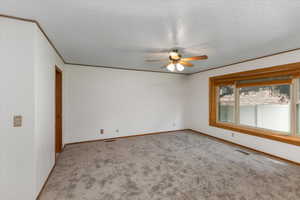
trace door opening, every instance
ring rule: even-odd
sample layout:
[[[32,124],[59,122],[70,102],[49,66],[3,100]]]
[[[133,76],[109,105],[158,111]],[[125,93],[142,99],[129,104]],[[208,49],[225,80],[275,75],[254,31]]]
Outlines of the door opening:
[[[56,65],[55,80],[55,152],[56,154],[61,152],[62,150],[62,72]]]

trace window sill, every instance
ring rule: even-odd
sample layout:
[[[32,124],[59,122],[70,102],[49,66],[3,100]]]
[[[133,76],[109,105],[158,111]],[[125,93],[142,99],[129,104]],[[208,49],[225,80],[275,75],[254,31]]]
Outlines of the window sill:
[[[273,140],[281,142],[298,146],[300,146],[300,137],[288,136],[284,135],[274,134],[274,132],[266,130],[261,130],[247,127],[235,125],[228,123],[227,123],[214,122],[210,123],[210,126],[226,129],[239,132],[239,133],[251,135],[264,138]]]

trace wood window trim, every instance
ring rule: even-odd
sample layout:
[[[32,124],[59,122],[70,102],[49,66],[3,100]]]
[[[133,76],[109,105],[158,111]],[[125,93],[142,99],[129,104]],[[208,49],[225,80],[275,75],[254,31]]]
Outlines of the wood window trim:
[[[294,145],[300,146],[300,137],[294,136],[288,136],[284,135],[276,134],[276,131],[262,129],[251,127],[241,125],[233,123],[225,123],[217,121],[217,89],[220,85],[224,85],[233,84],[240,80],[249,80],[253,79],[273,77],[280,76],[285,76],[287,75],[293,78],[299,77],[300,71],[300,62],[294,63],[272,67],[265,68],[247,71],[217,76],[209,78],[209,125],[212,126],[242,133],[242,134],[246,134],[264,138],[286,143]],[[275,84],[279,84],[282,82],[277,80],[268,83]],[[291,84],[293,80],[287,80],[281,83],[286,83]],[[255,85],[266,84],[267,82],[263,83],[255,83]],[[253,84],[247,84],[249,85],[254,86],[254,82]]]
[[[264,86],[271,85],[287,85],[292,84],[292,79],[288,79],[290,80],[278,80],[266,81],[262,82],[246,83],[237,83],[236,86],[237,88],[248,87]]]

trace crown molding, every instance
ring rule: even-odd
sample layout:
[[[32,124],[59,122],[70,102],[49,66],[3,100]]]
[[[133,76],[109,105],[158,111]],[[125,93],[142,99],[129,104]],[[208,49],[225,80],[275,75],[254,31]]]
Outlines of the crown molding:
[[[124,67],[104,66],[98,65],[92,65],[86,64],[74,63],[66,62],[65,60],[54,44],[47,35],[40,24],[37,20],[19,17],[9,15],[1,14],[0,13],[0,17],[8,18],[32,23],[36,24],[39,29],[53,48],[64,64],[75,65],[80,66],[93,67],[106,68],[119,70],[138,71],[148,72],[159,73],[178,74],[183,75],[191,75],[200,73],[212,70],[223,68],[234,65],[251,61],[264,58],[273,56],[290,52],[300,50],[300,48],[297,48],[283,51],[267,55],[244,60],[237,62],[220,66],[210,68],[196,72],[192,73],[179,73],[150,70],[134,69],[132,69]]]
[[[147,72],[162,73],[172,74],[183,75],[190,75],[190,73],[183,73],[173,72],[161,71],[149,70],[137,69],[133,69],[125,67],[116,67],[118,66],[114,67],[110,66],[94,65],[83,64],[77,63],[73,63],[67,62],[63,64],[72,65],[78,66],[91,67],[99,68],[114,69],[118,70],[135,71]]]
[[[210,68],[196,72],[188,74],[191,75],[196,74],[212,70],[223,68],[234,65],[243,63],[252,61],[268,57],[275,56],[277,55],[286,53],[295,51],[300,50],[300,48],[294,48],[296,49],[292,49],[279,52],[271,54],[270,54],[263,56],[253,58],[244,60],[237,62],[233,63],[220,66],[216,67]]]
[[[36,24],[39,29],[45,37],[49,43],[52,47],[63,62],[65,63],[65,60],[64,59],[53,43],[47,35],[40,24],[39,23],[38,21],[31,19],[24,18],[12,16],[8,15],[0,14],[0,17],[8,18],[12,19],[17,20],[28,22]]]
[[[93,67],[113,69],[119,70],[136,71],[148,72],[157,73],[163,73],[172,74],[189,75],[186,73],[180,73],[168,72],[151,70],[133,69],[132,69],[125,67],[116,67],[110,66],[92,65],[66,62],[65,60],[54,44],[50,39],[40,24],[37,20],[19,17],[4,14],[0,14],[0,17],[12,19],[22,21],[36,24],[39,29],[45,37],[49,43],[52,47],[63,62],[65,64],[81,66],[89,67]]]

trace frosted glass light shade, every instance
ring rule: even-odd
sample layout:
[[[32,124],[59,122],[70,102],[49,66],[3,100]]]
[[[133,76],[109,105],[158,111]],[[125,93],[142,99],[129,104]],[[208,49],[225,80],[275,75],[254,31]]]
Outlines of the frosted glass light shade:
[[[176,63],[176,67],[178,71],[183,71],[184,70],[184,66],[178,63],[177,65]]]
[[[167,68],[169,71],[174,72],[175,70],[175,65],[171,63],[171,64],[168,65]]]

